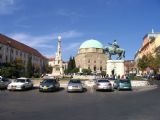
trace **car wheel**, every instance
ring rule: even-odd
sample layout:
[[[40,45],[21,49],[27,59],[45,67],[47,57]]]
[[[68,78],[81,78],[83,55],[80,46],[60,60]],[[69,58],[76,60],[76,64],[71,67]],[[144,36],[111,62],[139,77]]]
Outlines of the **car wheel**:
[[[121,90],[118,86],[117,90],[120,91]]]
[[[43,91],[39,89],[39,92],[41,92]]]

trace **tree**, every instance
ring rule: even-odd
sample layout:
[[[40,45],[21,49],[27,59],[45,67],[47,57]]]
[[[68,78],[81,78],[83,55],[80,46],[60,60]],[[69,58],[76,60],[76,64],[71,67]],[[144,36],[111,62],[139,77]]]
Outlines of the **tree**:
[[[26,75],[29,79],[33,74],[32,69],[32,62],[31,58],[32,60],[31,56],[29,57],[28,58],[27,67],[26,71]]]
[[[90,75],[92,71],[89,69],[82,69],[83,74],[88,75]]]
[[[146,55],[145,55],[140,59],[138,60],[138,64],[137,65],[140,70],[142,70],[142,72],[148,67],[149,63],[148,64],[148,59]]]
[[[153,73],[157,73],[160,67],[160,54],[156,54],[155,57],[151,54],[146,54],[148,55],[144,55],[141,59],[138,60],[138,64],[137,64],[139,69],[143,71],[142,72],[146,70],[148,68],[149,68],[155,72]]]
[[[68,73],[77,73],[79,70],[79,68],[76,68],[75,60],[74,57],[71,56],[68,63],[68,68],[63,72]]]
[[[4,76],[5,77],[9,78],[16,77],[18,76],[16,70],[16,68],[12,67],[2,67],[0,71],[0,74]]]
[[[47,63],[45,66],[45,72],[48,73],[52,73],[52,69],[53,69],[51,65],[50,67]]]
[[[104,77],[106,76],[106,71],[101,71],[101,76]]]
[[[79,72],[79,68],[74,68],[73,70],[72,68],[72,73],[78,73]]]
[[[11,67],[17,68],[15,70],[15,75],[16,77],[20,77],[26,75],[24,74],[25,72],[25,67],[22,59],[18,57],[12,62],[14,63],[11,63]]]

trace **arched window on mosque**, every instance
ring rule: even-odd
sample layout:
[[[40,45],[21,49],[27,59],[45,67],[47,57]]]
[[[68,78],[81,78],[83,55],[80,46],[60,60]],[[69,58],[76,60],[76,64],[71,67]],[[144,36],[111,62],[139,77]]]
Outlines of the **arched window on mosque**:
[[[102,66],[100,66],[100,71],[102,71]]]
[[[88,66],[88,69],[90,69],[90,66]]]
[[[96,66],[94,66],[94,71],[96,71]]]
[[[89,58],[88,63],[90,63],[90,59]]]

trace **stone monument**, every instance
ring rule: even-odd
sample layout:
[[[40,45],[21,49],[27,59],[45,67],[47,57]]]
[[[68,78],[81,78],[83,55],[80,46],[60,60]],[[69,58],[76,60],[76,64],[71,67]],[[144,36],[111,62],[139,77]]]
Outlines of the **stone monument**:
[[[110,76],[121,76],[125,74],[124,60],[121,59],[125,58],[125,50],[119,47],[119,46],[116,41],[115,39],[114,42],[111,44],[109,43],[110,46],[106,46],[104,49],[105,53],[107,53],[109,57],[109,60],[107,60],[106,69],[106,74],[108,74]],[[119,56],[115,59],[117,60],[112,60],[112,55],[117,55]]]
[[[55,60],[53,65],[52,76],[59,77],[63,77],[64,73],[63,64],[62,58],[61,47],[61,36],[58,36],[58,43],[56,55]]]

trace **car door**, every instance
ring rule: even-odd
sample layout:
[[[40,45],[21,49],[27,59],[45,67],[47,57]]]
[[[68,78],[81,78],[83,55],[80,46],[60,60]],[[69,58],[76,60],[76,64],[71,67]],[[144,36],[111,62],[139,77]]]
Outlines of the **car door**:
[[[28,80],[28,88],[32,88],[33,84],[31,80],[29,78]]]
[[[114,88],[118,88],[118,80],[114,80]]]
[[[30,88],[30,83],[29,79],[26,79],[25,86],[25,88],[28,88],[26,89]]]
[[[56,80],[55,83],[56,88],[59,88],[60,86],[59,82]]]

